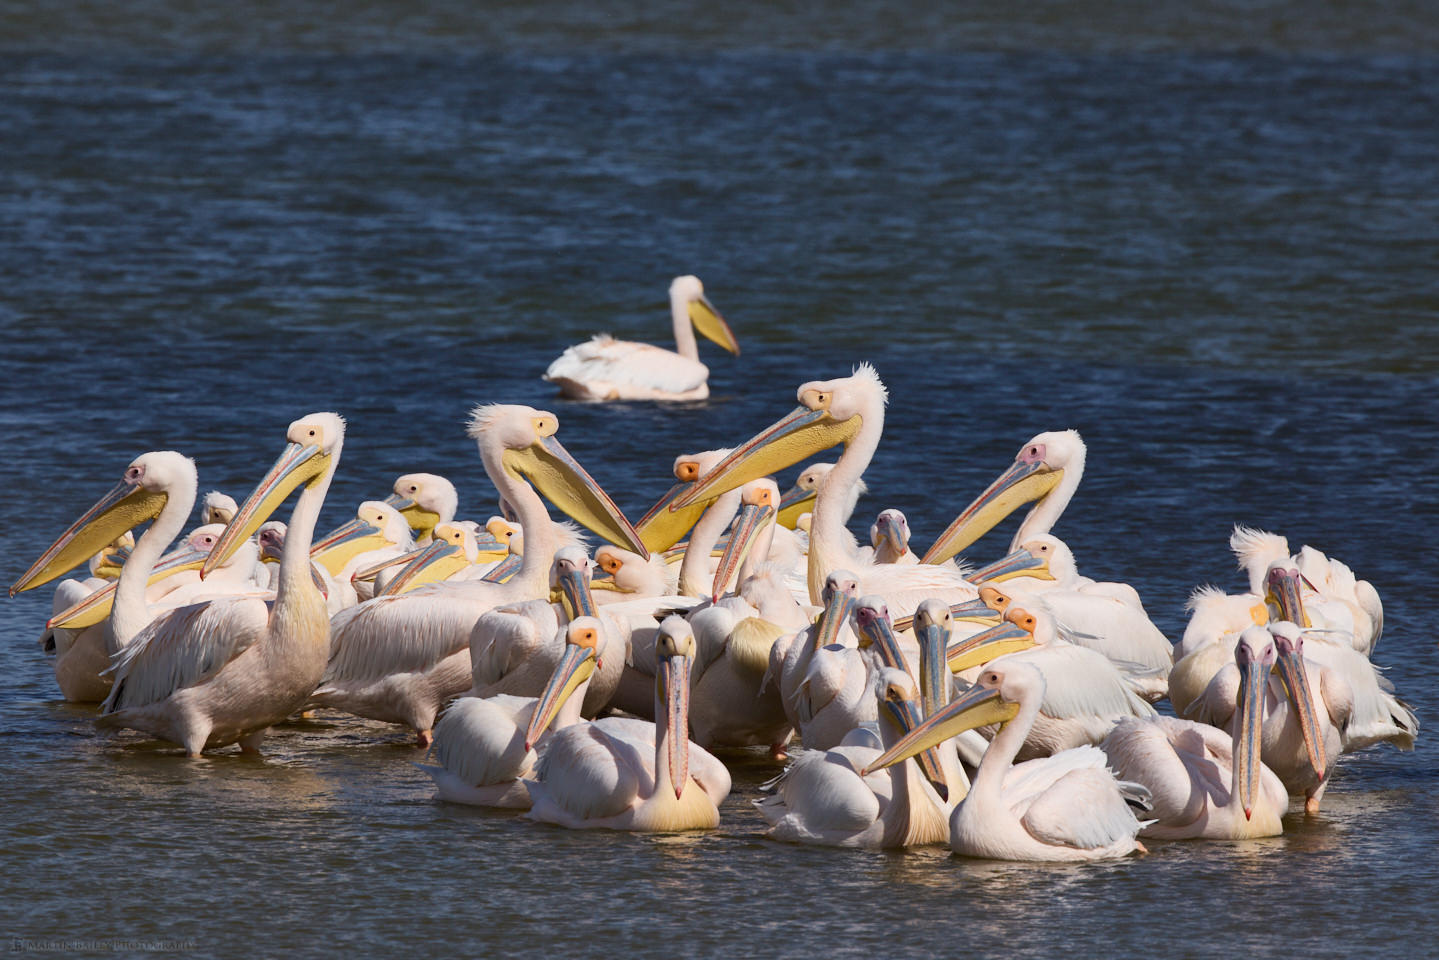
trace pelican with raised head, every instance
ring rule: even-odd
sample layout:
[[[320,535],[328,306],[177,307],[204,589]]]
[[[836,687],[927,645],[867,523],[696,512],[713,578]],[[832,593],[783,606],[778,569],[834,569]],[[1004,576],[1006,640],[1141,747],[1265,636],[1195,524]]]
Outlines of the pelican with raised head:
[[[244,751],[256,752],[269,727],[301,708],[324,669],[329,637],[325,599],[313,581],[309,555],[314,526],[341,455],[346,422],[334,413],[315,413],[292,423],[286,431],[287,444],[280,457],[222,533],[200,571],[203,578],[238,550],[291,492],[302,487],[289,522],[273,604],[254,597],[226,598],[179,608],[158,617],[119,652],[110,671],[115,681],[98,722],[103,726],[132,728],[183,745],[190,756],[198,756],[203,749],[239,742]]]
[[[637,533],[606,494],[554,437],[560,423],[553,413],[519,405],[478,406],[471,416],[470,434],[477,444],[484,467],[504,502],[512,505],[525,532],[524,554],[519,570],[505,584],[475,580],[431,584],[399,596],[378,597],[337,614],[331,625],[331,657],[313,699],[318,703],[362,716],[410,726],[421,746],[429,746],[434,719],[441,704],[471,688],[470,636],[480,615],[502,604],[548,597],[550,571],[559,540],[536,486],[560,508],[607,539],[644,551]]]
[[[688,401],[708,398],[708,368],[699,361],[695,330],[737,356],[740,348],[724,319],[705,296],[703,285],[696,276],[677,276],[670,285],[669,293],[676,351],[670,351],[649,344],[617,340],[604,333],[569,348],[549,366],[543,378],[557,385],[565,398],[594,401],[629,400]]]

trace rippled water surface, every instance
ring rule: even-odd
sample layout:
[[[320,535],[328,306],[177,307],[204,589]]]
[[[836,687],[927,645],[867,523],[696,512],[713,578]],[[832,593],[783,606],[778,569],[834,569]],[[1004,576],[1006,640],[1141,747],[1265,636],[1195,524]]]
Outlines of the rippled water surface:
[[[322,525],[333,525],[408,470],[452,476],[467,516],[492,514],[495,499],[461,424],[475,402],[525,402],[555,410],[565,444],[634,516],[663,491],[674,454],[738,441],[792,408],[795,386],[872,360],[892,392],[885,435],[854,528],[887,505],[905,509],[923,546],[1040,430],[1076,426],[1090,445],[1085,484],[1058,527],[1090,576],[1133,581],[1162,630],[1177,637],[1193,585],[1240,586],[1224,541],[1235,521],[1275,530],[1339,556],[1382,592],[1387,628],[1376,658],[1427,725],[1435,718],[1434,473],[1439,438],[1439,22],[1430,6],[1032,3],[1008,12],[912,3],[773,10],[675,2],[613,10],[556,2],[499,7],[297,4],[262,15],[153,0],[119,7],[70,1],[0,5],[0,481],[10,493],[0,526],[0,579],[11,580],[143,450],[172,447],[197,458],[203,486],[244,496],[277,454],[288,421],[318,408],[343,412],[351,426]],[[749,802],[775,770],[761,755],[730,754],[736,787],[714,833],[658,837],[573,833],[436,802],[402,731],[334,716],[277,730],[262,761],[225,753],[194,763],[139,737],[96,738],[88,709],[63,704],[35,640],[50,609],[48,587],[0,606],[0,934],[35,941],[119,938],[190,941],[207,955],[254,956],[343,948],[489,956],[554,945],[560,956],[955,954],[1357,955],[1432,936],[1439,791],[1430,729],[1412,755],[1379,748],[1341,762],[1319,818],[1290,817],[1283,838],[1244,844],[1155,843],[1149,857],[1077,868],[964,862],[939,849],[888,855],[790,847],[765,840]],[[561,348],[595,331],[664,341],[668,279],[696,272],[744,345],[737,360],[703,345],[714,396],[681,408],[565,404],[537,377]],[[1003,549],[1008,528],[970,551],[981,561]]]

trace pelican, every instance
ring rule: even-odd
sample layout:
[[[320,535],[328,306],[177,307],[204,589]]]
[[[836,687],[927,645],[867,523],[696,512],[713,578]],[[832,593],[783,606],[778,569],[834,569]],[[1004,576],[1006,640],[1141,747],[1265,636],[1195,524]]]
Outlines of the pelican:
[[[356,576],[357,572],[383,561],[401,556],[414,549],[412,530],[405,515],[394,506],[383,501],[361,502],[354,519],[340,526],[314,544],[312,548],[312,560],[321,565],[347,595],[346,607],[372,596],[372,585]]]
[[[155,520],[135,544],[116,581],[108,630],[78,635],[55,663],[56,677],[67,700],[86,703],[106,698],[111,684],[104,675],[110,656],[131,642],[153,617],[145,595],[152,571],[168,544],[179,534],[196,500],[197,476],[193,461],[174,451],[154,451],[134,458],[118,484],[59,537],[10,588],[10,596],[49,582],[85,560],[140,523]],[[69,589],[63,597],[71,603],[84,597],[84,591]]]
[[[848,624],[858,599],[858,581],[847,570],[838,570],[830,572],[822,593],[823,610],[818,620],[804,630],[781,637],[771,647],[767,680],[776,681],[784,710],[795,728],[802,730],[799,694],[817,652],[829,646],[838,645],[843,632],[848,630]],[[812,717],[812,712],[808,706],[804,709]]]
[[[525,550],[519,571],[507,582],[466,581],[431,584],[401,596],[378,597],[337,614],[331,625],[331,657],[313,701],[365,717],[409,725],[421,746],[429,746],[434,719],[441,704],[471,688],[470,636],[481,614],[503,604],[547,597],[549,574],[557,544],[556,532],[534,483],[557,505],[608,539],[644,550],[637,533],[607,496],[554,437],[559,425],[555,414],[519,405],[477,406],[472,415],[469,432],[477,444],[487,474],[505,502],[513,507],[525,532]]]
[[[472,696],[486,698],[499,694],[538,696],[565,652],[561,623],[583,615],[594,619],[595,672],[587,685],[580,714],[590,719],[607,706],[619,683],[624,664],[629,630],[597,610],[590,592],[590,560],[581,546],[567,546],[556,551],[551,578],[553,586],[561,592],[562,605],[559,609],[545,598],[497,607],[480,616],[470,636],[470,658],[473,681]]]
[[[563,397],[588,401],[631,400],[688,401],[708,398],[708,368],[699,361],[695,330],[737,356],[740,348],[724,319],[705,296],[702,283],[694,276],[675,277],[669,289],[676,352],[647,344],[616,340],[605,334],[596,335],[592,340],[569,348],[549,366],[543,378],[557,385]]]
[[[846,847],[893,848],[948,842],[948,810],[965,792],[957,786],[964,777],[953,748],[946,742],[935,751],[946,758],[956,788],[952,801],[941,797],[912,761],[862,776],[859,772],[921,722],[914,679],[902,671],[886,668],[876,673],[878,735],[868,727],[856,728],[836,746],[824,752],[805,750],[772,784],[775,794],[752,802],[770,826],[766,836],[782,841]]]
[[[925,563],[940,563],[957,554],[982,536],[1022,504],[1037,501],[1023,520],[1010,545],[1011,553],[1033,537],[1048,533],[1070,501],[1082,477],[1086,456],[1086,447],[1076,430],[1039,433],[1022,447],[1011,466],[960,514],[940,536],[921,559]]]
[[[1235,714],[1229,738],[1213,726],[1161,716],[1121,719],[1101,745],[1116,776],[1143,784],[1152,796],[1154,822],[1145,826],[1140,835],[1164,839],[1245,839],[1280,835],[1289,793],[1276,773],[1261,762],[1266,699],[1270,694],[1270,672],[1275,663],[1275,645],[1264,628],[1252,627],[1243,632],[1235,652],[1240,677],[1231,706]]]
[[[269,726],[289,716],[302,705],[322,673],[329,640],[324,598],[311,579],[309,552],[315,523],[341,454],[346,422],[334,413],[315,413],[290,424],[284,452],[222,533],[201,570],[202,578],[232,555],[292,490],[304,485],[290,518],[274,603],[270,605],[255,597],[228,598],[179,608],[157,618],[118,653],[111,669],[114,683],[98,723],[106,727],[128,727],[180,744],[192,758],[204,749],[239,742],[243,751],[256,752]]]
[[[201,525],[219,524],[223,526],[231,521],[238,510],[238,504],[233,498],[219,491],[208,491],[202,499],[201,504]]]
[[[919,725],[860,771],[863,776],[921,752],[964,730],[997,723],[1001,725],[982,761],[965,798],[950,817],[950,845],[959,854],[987,859],[1033,861],[1082,861],[1122,857],[1145,849],[1136,837],[1145,824],[1136,817],[1135,808],[1148,809],[1149,793],[1142,785],[1117,779],[1107,768],[1105,754],[1094,746],[1076,747],[1048,757],[1012,765],[1029,734],[1045,694],[1045,678],[1033,664],[1011,660],[994,662],[984,670],[973,688]]]
[[[558,731],[582,722],[580,707],[595,669],[601,625],[592,617],[580,616],[558,631],[564,648],[537,698],[500,694],[485,698],[466,696],[452,703],[436,726],[433,750],[439,766],[420,765],[436,783],[438,799],[473,805],[527,810],[530,805],[529,793],[520,780],[533,775],[537,759],[536,750],[544,745],[540,735],[550,728]]]
[[[1233,730],[1246,719],[1236,698],[1253,694],[1262,712],[1262,757],[1289,792],[1304,794],[1306,813],[1317,813],[1327,781],[1328,772],[1343,750],[1344,732],[1351,723],[1354,706],[1353,690],[1342,675],[1323,665],[1307,660],[1302,637],[1292,623],[1274,623],[1267,627],[1251,626],[1242,631],[1232,651],[1234,659],[1217,671],[1203,692],[1186,710],[1185,718]],[[1271,645],[1279,650],[1276,675],[1266,668],[1261,675],[1266,687],[1262,693],[1253,693],[1248,685],[1251,665],[1262,662],[1275,665],[1275,657],[1265,652]]]
[[[488,536],[482,541],[468,522],[442,522],[433,528],[430,544],[407,554],[408,561],[386,580],[382,587],[377,583],[374,596],[398,596],[428,584],[473,579],[473,574],[481,567],[486,572],[509,553],[509,547]]]
[[[881,595],[896,615],[910,614],[923,599],[972,600],[978,593],[954,565],[863,564],[851,546],[853,539],[843,525],[853,488],[871,461],[882,433],[887,392],[872,366],[862,363],[851,377],[805,383],[798,389],[799,408],[735,449],[675,500],[670,509],[680,509],[703,498],[712,497],[782,468],[814,452],[842,443],[845,449],[817,491],[810,533],[807,572],[810,602],[818,604],[827,574],[836,569],[853,569],[863,593]]]
[[[656,637],[655,723],[614,716],[555,732],[534,777],[524,781],[532,800],[529,818],[572,828],[602,828],[637,831],[674,831],[713,828],[719,824],[718,806],[729,793],[732,778],[721,762],[688,739],[689,676],[696,645],[688,623],[673,615],[662,623]]]
[[[1039,535],[1024,542],[1019,549],[994,564],[969,573],[975,583],[1001,582],[1026,591],[1071,631],[1075,641],[1096,650],[1120,663],[1134,663],[1166,675],[1173,664],[1173,646],[1152,622],[1139,602],[1138,593],[1127,584],[1097,583],[1078,574],[1071,551],[1063,541],[1049,535]],[[1156,699],[1167,693],[1167,684],[1156,689]]]
[[[955,673],[971,669],[974,665],[1004,662],[1024,662],[1038,670],[1045,681],[1034,713],[1026,727],[1028,737],[1016,750],[1021,759],[1041,757],[1086,744],[1099,744],[1117,722],[1128,716],[1151,717],[1156,713],[1108,658],[1095,651],[1060,640],[1053,617],[1043,610],[1010,605],[1000,625],[952,644],[947,651],[948,664]]]

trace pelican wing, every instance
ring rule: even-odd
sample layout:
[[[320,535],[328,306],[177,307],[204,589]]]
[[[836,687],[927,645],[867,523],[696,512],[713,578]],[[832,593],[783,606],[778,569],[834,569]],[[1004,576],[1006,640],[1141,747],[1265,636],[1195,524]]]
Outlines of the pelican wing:
[[[442,768],[474,787],[497,784],[530,775],[536,758],[534,752],[524,748],[524,734],[535,704],[533,699],[501,695],[487,699],[465,697],[455,701],[435,728],[435,754]]]
[[[1146,720],[1137,718],[1120,721],[1101,746],[1116,777],[1141,783],[1150,791],[1154,818],[1169,827],[1190,823],[1200,816],[1208,799],[1212,797],[1220,805],[1227,803],[1229,778],[1232,767],[1232,742],[1228,735],[1212,726],[1161,716]]]
[[[833,752],[803,751],[786,769],[777,782],[775,795],[755,801],[755,806],[773,829],[771,833],[777,839],[795,842],[838,842],[841,838],[868,829],[879,817],[882,810],[880,801],[842,755]],[[870,760],[879,755],[877,750],[869,750]]]
[[[545,379],[562,384],[581,385],[588,394],[598,397],[639,397],[645,392],[677,394],[697,389],[707,384],[708,369],[704,364],[650,344],[618,340],[601,333],[588,341],[569,348],[547,368]]]
[[[326,688],[337,683],[362,684],[375,682],[397,673],[422,672],[467,647],[470,635],[483,605],[451,593],[430,592],[423,588],[410,594],[376,598],[336,614],[331,623],[331,653],[321,686]]]
[[[108,671],[115,679],[109,696],[102,707],[102,715],[161,702],[179,690],[203,684],[267,633],[269,622],[269,604],[255,597],[238,597],[180,607],[159,616],[115,656]]]
[[[556,641],[559,624],[553,608],[546,600],[505,607],[487,612],[476,621],[470,639],[471,661],[474,684],[477,691],[499,684],[529,662],[537,660],[548,647],[554,647],[538,666],[541,671],[548,671],[558,660],[563,643]],[[548,673],[544,672],[538,679],[538,687],[533,691],[506,690],[505,692],[537,695]]]
[[[531,793],[534,818],[568,825],[618,816],[653,791],[654,780],[643,755],[643,746],[628,738],[607,734],[597,722],[568,727],[555,733],[539,763],[536,780],[525,781]],[[648,749],[652,756],[654,747],[652,739]]]
[[[1040,711],[1051,717],[1072,719],[1082,724],[1094,743],[1098,743],[1119,719],[1128,716],[1151,717],[1156,715],[1154,708],[1136,693],[1114,666],[1101,654],[1083,647],[1065,644],[1044,647],[1010,656],[1034,663],[1046,677],[1046,688]]]
[[[1139,784],[1119,782],[1107,771],[1105,754],[1096,747],[1082,747],[1064,751],[1042,761],[1030,761],[1020,767],[1036,763],[1049,764],[1042,777],[1049,780],[1049,787],[1028,794],[1023,809],[1010,798],[1010,780],[1006,777],[1005,794],[1028,833],[1042,843],[1085,849],[1102,849],[1133,838],[1141,827],[1129,801],[1147,804],[1150,792]],[[1025,784],[1032,789],[1038,781]]]

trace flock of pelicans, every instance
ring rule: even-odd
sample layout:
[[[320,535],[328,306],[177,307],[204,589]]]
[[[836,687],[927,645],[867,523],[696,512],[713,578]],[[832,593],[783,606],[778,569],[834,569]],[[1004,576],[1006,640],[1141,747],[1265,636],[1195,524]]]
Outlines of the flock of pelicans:
[[[967,855],[1001,859],[1086,861],[1143,850],[1140,838],[1275,836],[1294,795],[1313,813],[1341,754],[1383,741],[1410,749],[1419,723],[1369,660],[1383,628],[1375,588],[1310,546],[1292,554],[1283,537],[1239,527],[1230,540],[1249,582],[1243,594],[1199,588],[1183,638],[1172,645],[1150,621],[1133,587],[1083,578],[1067,545],[1049,533],[1081,481],[1086,449],[1075,431],[1040,433],[919,558],[899,511],[881,511],[863,548],[846,528],[883,429],[887,390],[867,364],[846,378],[802,384],[797,409],[736,447],[678,456],[672,490],[633,525],[560,443],[555,414],[515,404],[477,407],[468,428],[505,514],[482,524],[454,520],[458,497],[446,479],[425,473],[399,477],[389,498],[361,503],[354,520],[317,539],[314,526],[341,456],[346,422],[329,412],[292,422],[282,454],[243,504],[208,494],[202,524],[165,553],[186,526],[198,494],[195,464],[175,451],[147,452],[17,580],[10,593],[40,586],[88,560],[92,577],[61,582],[43,640],[67,700],[100,703],[100,726],[133,729],[182,745],[190,756],[231,744],[255,752],[270,726],[321,707],[407,726],[432,753],[438,797],[448,801],[529,810],[530,818],[566,826],[665,831],[716,827],[731,776],[709,749],[760,746],[789,763],[754,802],[776,840],[874,848],[944,843]],[[566,352],[547,374],[571,397],[694,398],[707,391],[690,326],[735,350],[733,336],[692,276],[670,288],[680,355],[601,337]],[[1006,516],[1032,502],[1006,557],[975,570],[952,559]],[[771,475],[838,445],[837,462],[810,465],[783,497]],[[551,520],[546,501],[608,542],[589,555],[575,525]],[[268,518],[298,488],[288,525]],[[1158,715],[1152,704],[1166,696],[1181,719]]]

